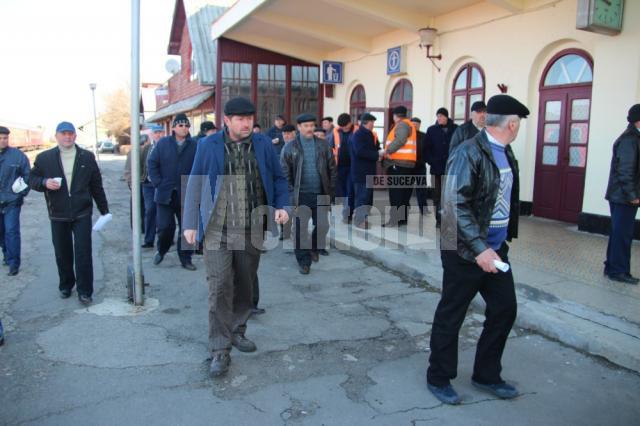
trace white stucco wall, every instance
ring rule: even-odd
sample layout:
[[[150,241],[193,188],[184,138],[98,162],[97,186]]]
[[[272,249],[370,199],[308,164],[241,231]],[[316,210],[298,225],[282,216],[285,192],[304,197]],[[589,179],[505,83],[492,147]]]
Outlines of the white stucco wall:
[[[608,206],[603,198],[607,182],[612,143],[626,126],[626,112],[632,104],[640,102],[640,1],[626,0],[622,34],[615,37],[575,30],[576,0],[562,0],[536,9],[511,16],[504,10],[485,3],[437,18],[431,25],[439,29],[439,36],[433,50],[443,55],[443,60],[437,63],[443,69],[439,73],[425,57],[425,52],[418,47],[418,35],[404,30],[395,31],[373,40],[373,53],[365,54],[344,50],[332,52],[325,59],[345,61],[345,84],[336,86],[333,99],[326,99],[324,105],[325,115],[337,115],[348,110],[351,90],[358,84],[364,84],[368,108],[387,107],[390,93],[398,78],[408,78],[413,84],[413,115],[422,118],[424,126],[433,123],[437,108],[444,106],[450,110],[452,81],[460,66],[468,62],[477,62],[485,72],[486,99],[499,92],[497,83],[508,85],[508,94],[517,98],[529,107],[531,114],[528,119],[523,121],[519,135],[513,146],[521,168],[521,199],[532,202],[533,194],[539,101],[538,89],[544,68],[553,56],[564,49],[577,48],[586,51],[594,59],[594,69],[589,144],[583,207],[583,212],[608,215]],[[407,45],[407,74],[397,77],[387,77],[386,72],[386,50],[397,45]]]

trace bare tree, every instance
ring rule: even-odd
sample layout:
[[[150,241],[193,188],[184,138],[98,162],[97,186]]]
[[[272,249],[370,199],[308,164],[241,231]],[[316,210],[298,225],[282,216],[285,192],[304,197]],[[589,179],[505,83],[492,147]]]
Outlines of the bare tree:
[[[111,136],[115,137],[119,145],[125,145],[130,144],[131,119],[130,114],[130,91],[124,88],[120,88],[108,94],[105,101],[105,111],[100,117],[103,125]]]

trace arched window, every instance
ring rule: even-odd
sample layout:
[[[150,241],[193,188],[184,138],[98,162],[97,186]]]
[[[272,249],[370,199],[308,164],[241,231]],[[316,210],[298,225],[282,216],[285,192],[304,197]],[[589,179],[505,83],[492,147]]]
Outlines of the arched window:
[[[483,70],[478,64],[472,63],[467,63],[458,72],[455,77],[452,89],[452,95],[451,116],[456,124],[461,124],[470,119],[470,110],[471,106],[474,102],[484,100],[485,94],[485,79]]]
[[[350,101],[350,114],[354,123],[358,120],[362,113],[366,112],[366,95],[364,87],[361,85],[357,85],[353,90],[351,94]]]
[[[389,102],[389,116],[388,122],[390,125],[393,123],[392,112],[395,107],[399,106],[403,106],[407,108],[407,116],[412,117],[413,95],[413,90],[411,82],[406,79],[402,79],[397,82],[392,91]]]
[[[566,85],[572,85],[588,83],[592,83],[593,75],[591,65],[583,56],[573,53],[559,57],[548,70],[544,80],[544,87]]]

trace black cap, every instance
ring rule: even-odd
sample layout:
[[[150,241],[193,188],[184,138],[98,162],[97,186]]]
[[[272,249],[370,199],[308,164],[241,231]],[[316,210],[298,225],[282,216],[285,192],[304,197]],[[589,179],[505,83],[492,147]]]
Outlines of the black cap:
[[[324,129],[320,127],[316,127],[314,130],[314,134],[316,132],[322,132],[323,134],[327,134],[326,133]]]
[[[246,116],[255,114],[256,109],[252,102],[245,98],[241,97],[238,97],[228,100],[224,107],[224,115],[229,116],[237,115],[240,116]]]
[[[638,121],[640,121],[640,104],[635,104],[629,109],[627,119],[629,123],[634,123]]]
[[[447,109],[443,107],[442,107],[437,110],[436,115],[442,115],[446,117],[449,117],[449,113]]]
[[[295,132],[296,130],[294,126],[290,124],[288,124],[284,126],[283,125],[282,132]]]
[[[416,117],[412,117],[410,121],[413,122],[420,123],[422,122],[420,118]]]
[[[174,127],[178,124],[184,123],[186,124],[190,124],[189,120],[186,115],[187,114],[181,113],[180,113],[176,115],[173,121],[173,125]]]
[[[325,121],[325,120],[330,122],[333,123],[333,117],[329,116],[325,116],[327,117],[323,117],[321,121]]]
[[[7,135],[11,134],[10,133],[10,131],[7,127],[1,126],[0,126],[0,134]]]
[[[487,104],[487,114],[504,115],[516,115],[522,118],[526,118],[530,113],[527,107],[514,98],[505,94],[499,94],[490,98]]]
[[[261,129],[261,125],[257,123],[256,122],[253,126],[254,129],[257,128]]]
[[[200,126],[200,130],[201,132],[205,132],[216,129],[216,127],[214,123],[210,121],[203,121]]]
[[[376,117],[371,114],[367,112],[365,112],[360,116],[360,120],[362,124],[363,123],[376,120]]]
[[[394,108],[393,107],[392,114],[394,115],[403,116],[401,117],[406,117],[407,113],[408,112],[406,107],[402,106],[398,106]]]
[[[281,120],[286,122],[286,120],[283,115],[279,114],[277,115],[276,116],[274,120]]]
[[[486,104],[482,101],[477,101],[473,103],[471,107],[471,111],[476,112],[483,112],[487,110],[487,108]]]
[[[299,124],[307,122],[314,122],[316,121],[316,117],[312,114],[308,113],[302,113],[296,117],[296,122]]]
[[[348,113],[343,113],[338,116],[337,124],[341,127],[345,126],[352,122],[351,117]]]

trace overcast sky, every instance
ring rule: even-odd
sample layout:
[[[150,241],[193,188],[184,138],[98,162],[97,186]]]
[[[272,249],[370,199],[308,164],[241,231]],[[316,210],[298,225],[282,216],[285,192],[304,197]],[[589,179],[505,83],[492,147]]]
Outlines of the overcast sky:
[[[90,84],[97,83],[96,100],[99,115],[106,94],[119,87],[128,87],[130,79],[130,41],[131,9],[130,0],[0,0],[0,106],[0,120],[45,126],[49,132],[59,121],[67,120],[79,125],[93,119]],[[164,70],[170,28],[175,0],[141,0],[141,78],[143,82],[164,82],[171,76]]]

